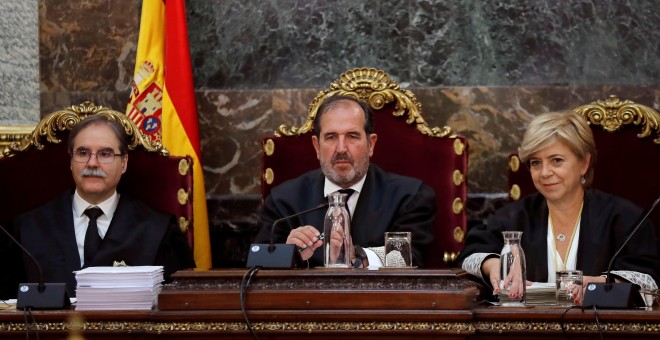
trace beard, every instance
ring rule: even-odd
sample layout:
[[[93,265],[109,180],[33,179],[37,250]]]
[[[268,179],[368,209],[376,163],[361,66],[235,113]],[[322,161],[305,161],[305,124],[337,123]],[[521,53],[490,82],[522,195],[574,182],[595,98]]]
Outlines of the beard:
[[[356,183],[364,177],[369,167],[369,158],[366,157],[361,161],[356,162],[350,155],[344,153],[342,154],[335,154],[329,162],[322,160],[320,163],[323,174],[333,183],[342,187],[347,187]],[[340,173],[333,168],[336,162],[341,160],[342,161],[348,161],[352,166],[348,171]]]

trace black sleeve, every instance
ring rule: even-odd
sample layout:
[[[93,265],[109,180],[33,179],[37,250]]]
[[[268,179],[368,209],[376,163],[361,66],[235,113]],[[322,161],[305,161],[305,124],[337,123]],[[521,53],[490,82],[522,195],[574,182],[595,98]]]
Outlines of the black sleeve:
[[[476,253],[494,253],[499,254],[504,244],[501,232],[505,230],[504,226],[505,224],[501,216],[493,215],[488,218],[486,223],[472,227],[468,232],[465,239],[465,246],[459,255],[457,261],[459,267],[462,267],[463,261],[468,257]]]
[[[165,282],[171,282],[171,275],[175,272],[182,269],[187,269],[195,267],[194,257],[189,245],[184,235],[179,229],[176,223],[176,220],[173,215],[169,222],[167,231],[160,246],[158,255],[156,259],[156,265],[164,265]]]
[[[23,264],[23,253],[17,244],[7,236],[6,233],[0,231],[0,267],[3,273],[0,277],[0,298],[1,300],[16,298],[17,294],[18,284],[26,281],[26,276]],[[8,233],[12,233],[13,230],[11,225],[7,225],[5,229]],[[16,232],[12,236],[16,237]]]
[[[253,243],[270,243],[270,237],[271,227],[274,221],[282,217],[275,207],[272,196],[268,196],[264,202],[259,208],[257,213],[258,217],[257,221],[258,231]],[[282,227],[275,229],[274,243],[284,243],[291,229],[287,226],[286,228]]]
[[[428,247],[432,244],[434,237],[436,207],[435,202],[435,193],[429,186],[422,184],[416,193],[399,211],[390,225],[390,231],[410,231],[412,235],[412,247],[413,263],[421,267],[424,265],[424,254],[428,253]]]

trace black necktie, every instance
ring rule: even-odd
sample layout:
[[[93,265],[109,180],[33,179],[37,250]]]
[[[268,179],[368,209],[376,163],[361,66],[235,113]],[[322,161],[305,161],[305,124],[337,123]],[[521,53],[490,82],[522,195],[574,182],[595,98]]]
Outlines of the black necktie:
[[[339,193],[346,194],[345,203],[345,207],[347,211],[349,216],[349,220],[351,220],[352,219],[350,210],[348,205],[348,201],[351,196],[355,191],[354,189],[348,188],[346,189],[341,189],[340,188]]]
[[[99,234],[98,229],[97,222],[97,218],[103,214],[103,211],[97,207],[93,207],[85,210],[84,214],[89,217],[89,221],[85,237],[84,246],[84,267],[89,266],[97,251],[99,247],[102,240]]]

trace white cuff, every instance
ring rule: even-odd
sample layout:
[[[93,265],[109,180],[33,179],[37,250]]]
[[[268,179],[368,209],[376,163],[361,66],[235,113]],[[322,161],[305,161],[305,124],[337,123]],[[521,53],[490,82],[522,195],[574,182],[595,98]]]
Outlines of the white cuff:
[[[499,254],[489,253],[475,253],[465,258],[462,264],[462,269],[469,273],[474,275],[480,278],[486,282],[489,282],[489,278],[483,278],[482,275],[481,267],[485,259],[489,256],[494,255],[499,257]]]
[[[369,265],[368,268],[370,270],[376,270],[383,266],[383,264],[379,256],[370,248],[364,248],[365,252],[367,256]]]

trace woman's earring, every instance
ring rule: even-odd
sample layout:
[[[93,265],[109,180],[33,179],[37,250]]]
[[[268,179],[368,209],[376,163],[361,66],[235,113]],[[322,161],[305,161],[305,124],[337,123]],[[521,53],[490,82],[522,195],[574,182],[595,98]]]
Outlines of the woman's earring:
[[[580,178],[580,183],[584,185],[586,183],[586,179],[583,173]]]

